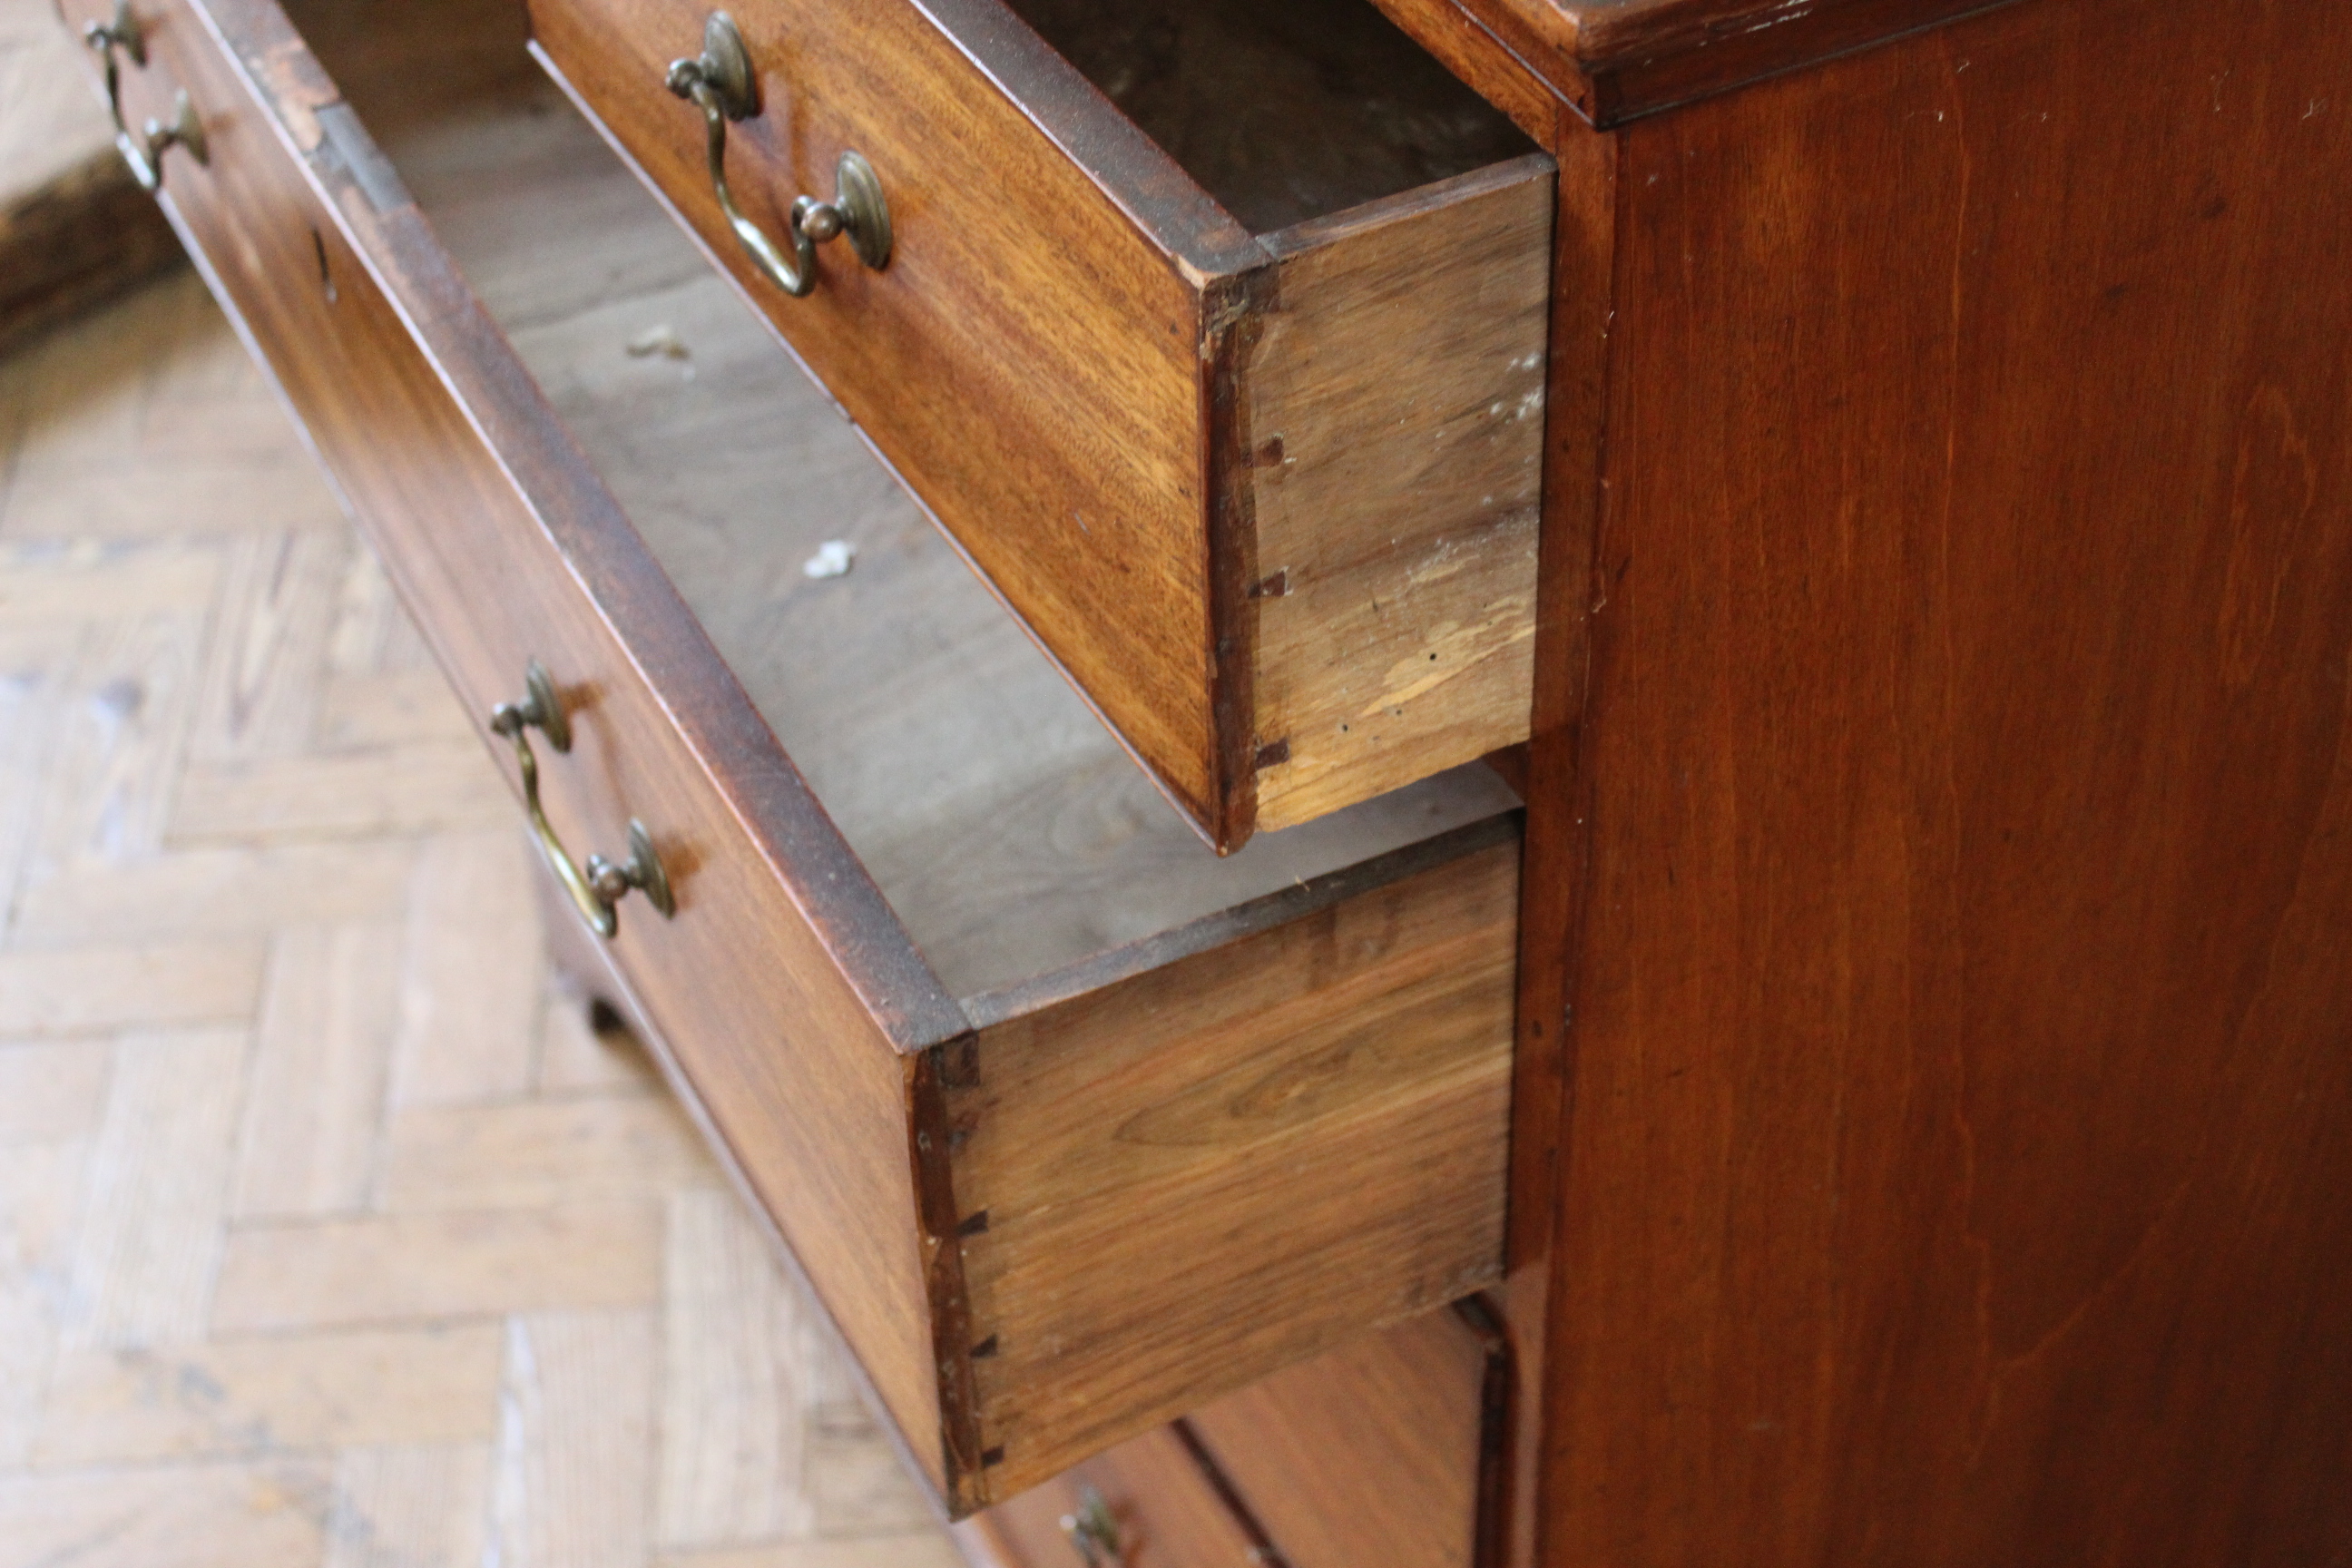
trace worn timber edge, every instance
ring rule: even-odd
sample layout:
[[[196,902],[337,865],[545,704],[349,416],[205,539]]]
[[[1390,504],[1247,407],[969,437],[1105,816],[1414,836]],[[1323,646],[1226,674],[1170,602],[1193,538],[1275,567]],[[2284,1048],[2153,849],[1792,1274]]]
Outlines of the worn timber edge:
[[[1203,290],[1200,328],[1201,464],[1207,503],[1206,546],[1201,566],[1206,577],[1213,763],[1206,837],[1226,853],[1255,833],[1259,744],[1256,721],[1257,614],[1250,596],[1258,579],[1255,493],[1246,468],[1254,445],[1243,381],[1266,316],[1279,306],[1279,268],[1271,261],[1237,278],[1214,280]]]
[[[989,1456],[982,1449],[977,1376],[971,1363],[972,1337],[958,1205],[954,1194],[950,1120],[946,1107],[944,1077],[959,1068],[970,1068],[975,1037],[967,1034],[947,1047],[905,1060],[911,1173],[917,1199],[919,1236],[941,1421],[940,1463],[950,1516],[967,1517],[991,1502],[986,1472]]]
[[[1200,281],[1247,270],[1267,259],[1258,241],[1087,79],[1000,0],[915,0],[916,6],[1072,163],[1087,173],[1128,218]]]
[[[1514,807],[1422,841],[1201,918],[1172,930],[1100,952],[1077,963],[1000,989],[966,998],[962,1007],[981,1032],[1292,921],[1498,845],[1520,841],[1525,809]]]
[[[1493,40],[1498,51],[1525,66],[1592,125],[1605,129],[2022,0],[1379,0],[1391,12],[1423,12],[1449,5]]]

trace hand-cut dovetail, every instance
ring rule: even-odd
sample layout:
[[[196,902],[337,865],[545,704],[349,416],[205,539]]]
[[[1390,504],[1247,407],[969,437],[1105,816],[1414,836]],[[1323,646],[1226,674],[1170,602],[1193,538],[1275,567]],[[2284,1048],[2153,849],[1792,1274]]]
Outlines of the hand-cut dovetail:
[[[968,1217],[960,1224],[957,1234],[961,1237],[968,1237],[986,1232],[989,1227],[989,1215],[987,1210],[983,1209]]]
[[[1290,741],[1286,737],[1274,742],[1260,746],[1255,754],[1255,769],[1261,771],[1287,761],[1291,753]]]
[[[972,1346],[969,1353],[971,1358],[975,1360],[991,1358],[997,1354],[998,1347],[998,1337],[992,1334],[987,1338]]]
[[[1252,600],[1284,597],[1288,595],[1287,571],[1286,567],[1251,586],[1247,595]]]

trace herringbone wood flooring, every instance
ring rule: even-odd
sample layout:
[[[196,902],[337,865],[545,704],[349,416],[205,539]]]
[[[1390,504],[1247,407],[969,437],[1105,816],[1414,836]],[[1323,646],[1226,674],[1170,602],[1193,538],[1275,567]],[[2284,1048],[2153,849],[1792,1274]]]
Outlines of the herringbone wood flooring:
[[[956,1559],[673,1105],[626,1042],[599,1037],[548,982],[515,805],[266,386],[195,280],[184,274],[0,363],[0,1568],[945,1568]]]

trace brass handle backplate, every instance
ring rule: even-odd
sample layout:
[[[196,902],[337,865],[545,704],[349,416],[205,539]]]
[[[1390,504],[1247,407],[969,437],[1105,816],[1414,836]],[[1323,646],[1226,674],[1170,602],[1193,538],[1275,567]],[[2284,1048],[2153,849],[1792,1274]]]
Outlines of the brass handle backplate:
[[[709,172],[716,196],[731,229],[759,270],[787,295],[804,298],[815,287],[814,245],[844,236],[865,266],[878,270],[887,266],[893,246],[888,208],[878,177],[868,161],[854,150],[843,153],[836,166],[836,195],[827,203],[803,194],[793,201],[786,226],[793,255],[788,258],[761,228],[740,211],[730,189],[725,164],[728,122],[750,118],[761,111],[757,77],[738,26],[723,10],[707,18],[702,54],[673,61],[666,78],[669,91],[702,110],[706,122]]]
[[[1088,1485],[1081,1490],[1077,1510],[1060,1519],[1059,1526],[1087,1568],[1122,1568],[1126,1562],[1119,1526],[1106,1500],[1097,1489]]]
[[[628,824],[629,858],[618,864],[592,853],[583,865],[573,860],[549,822],[541,804],[537,761],[528,733],[536,727],[559,754],[570,752],[571,729],[551,677],[536,658],[527,664],[525,698],[520,702],[499,704],[490,716],[491,730],[512,740],[524,791],[527,812],[542,855],[584,921],[600,937],[610,939],[617,932],[619,902],[633,889],[643,891],[650,903],[667,918],[676,915],[672,889],[646,826],[633,817]]]
[[[185,147],[200,166],[208,163],[208,149],[203,125],[185,89],[175,94],[173,121],[168,125],[152,119],[145,123],[142,135],[134,136],[124,119],[121,106],[119,51],[143,70],[148,59],[143,29],[128,0],[116,0],[110,22],[92,22],[85,28],[84,40],[103,60],[106,89],[116,134],[116,146],[142,189],[152,194],[160,190],[163,180],[163,155],[173,144]]]

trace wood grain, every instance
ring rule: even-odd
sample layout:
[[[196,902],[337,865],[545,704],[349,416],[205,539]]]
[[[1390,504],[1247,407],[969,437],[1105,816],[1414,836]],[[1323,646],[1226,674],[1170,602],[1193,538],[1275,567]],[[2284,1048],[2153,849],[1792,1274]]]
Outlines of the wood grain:
[[[1775,0],[1450,0],[1532,68],[1593,124],[1607,127],[1885,43],[1907,33],[1982,12],[2014,0],[1820,0],[1796,6]]]
[[[960,1208],[982,1432],[995,1496],[1009,1496],[1128,1432],[1325,1348],[1352,1330],[1409,1314],[1489,1282],[1498,1270],[1513,955],[1500,937],[1515,928],[1517,847],[1508,841],[1268,930],[988,1025],[970,1049],[951,1049],[942,1069],[955,1196]],[[1180,1293],[1156,1260],[1187,1258]]]
[[[1363,1337],[1193,1411],[1185,1420],[1292,1568],[1386,1564],[1421,1568],[1475,1568],[1489,1384],[1489,1347],[1452,1310],[1441,1310]]]
[[[1413,313],[1433,342],[1482,321],[1438,375],[1466,408],[1518,407],[1544,349],[1539,321],[1495,303],[1488,270],[1429,249],[1453,222],[1538,270],[1548,259],[1531,211],[1517,223],[1434,212],[1387,237],[1371,216],[1298,238],[1328,257],[1284,266],[1210,192],[1274,230],[1372,199],[1399,219],[1486,194],[1488,183],[1442,176],[1485,166],[1538,197],[1532,169],[1485,162],[1516,141],[1509,126],[1421,59],[1428,93],[1453,95],[1412,124],[1469,124],[1465,152],[1426,151],[1414,192],[1356,142],[1296,137],[1308,166],[1217,162],[1234,136],[1188,130],[1218,112],[1225,75],[1183,68],[1184,47],[1138,73],[1134,17],[1032,5],[1024,14],[1077,53],[1092,77],[1146,120],[1140,130],[995,0],[958,0],[924,16],[894,4],[818,24],[801,0],[779,0],[739,14],[783,125],[755,118],[730,132],[738,181],[775,215],[796,191],[819,188],[842,146],[865,152],[894,191],[894,261],[879,274],[829,258],[816,294],[788,300],[753,275],[709,196],[699,121],[658,88],[667,61],[698,39],[701,12],[679,0],[540,0],[535,42],[562,80],[844,408],[1141,762],[1223,850],[1239,847],[1256,826],[1259,759],[1288,741],[1315,790],[1293,792],[1266,825],[1305,820],[1523,738],[1524,671],[1506,658],[1482,673],[1521,681],[1509,700],[1461,702],[1449,735],[1393,727],[1375,763],[1361,742],[1326,748],[1324,718],[1286,737],[1291,710],[1258,710],[1256,690],[1317,689],[1321,670],[1302,649],[1368,636],[1336,609],[1326,635],[1255,640],[1265,552],[1250,507],[1253,467],[1276,459],[1247,441],[1250,344],[1331,290],[1270,399],[1285,416],[1307,405],[1361,437],[1406,397],[1374,350]],[[1439,572],[1412,550],[1344,559],[1365,584],[1348,600],[1392,606],[1409,638],[1489,619],[1513,595]],[[1215,36],[1287,84],[1277,112],[1303,124],[1354,115],[1322,71],[1243,8]],[[1482,520],[1480,497],[1523,489],[1525,446],[1474,440],[1452,447],[1469,493],[1429,531],[1465,532]],[[1320,533],[1377,536],[1388,495],[1333,482],[1300,488]],[[1352,30],[1418,57],[1371,13],[1346,11]],[[1493,577],[1532,582],[1525,553],[1496,550]],[[1307,582],[1325,564],[1282,539]],[[1434,411],[1425,406],[1395,437],[1407,447]],[[1305,628],[1318,605],[1310,597],[1289,613]]]
[[[132,1347],[193,1338],[201,1331],[222,1249],[221,1221],[226,1200],[232,1143],[249,1042],[242,1026],[130,1035],[117,1043],[105,1115],[93,1142],[83,1199],[85,1209],[73,1260],[62,1342],[69,1348]]]
[[[1253,524],[1256,822],[1264,829],[1286,827],[1524,739],[1532,682],[1537,514],[1543,478],[1544,337],[1549,307],[1552,161],[1538,155],[1496,166],[1399,200],[1292,230],[1271,242],[1280,258],[1275,296],[1236,383]]]
[[[145,1470],[15,1473],[0,1479],[0,1534],[16,1563],[37,1563],[83,1552],[94,1539],[128,1562],[189,1563],[194,1568],[314,1568],[328,1552],[327,1520],[314,1501],[331,1494],[332,1463],[305,1455],[268,1460]]]
[[[2346,1138],[2352,805],[2352,457],[2347,447],[2345,207],[2310,197],[2352,167],[2346,37],[2331,5],[2291,2],[2242,12],[2222,31],[2196,5],[2054,0],[1999,11],[1625,130],[1604,519],[1592,588],[1591,694],[1572,768],[1536,742],[1538,839],[1590,809],[1591,892],[1582,923],[1543,915],[1574,980],[1573,1062],[1549,1279],[1544,1563],[2275,1563],[2337,1561],[2352,1540]]]
[[[400,968],[397,928],[372,925],[296,928],[274,941],[256,1037],[231,1199],[231,1211],[240,1215],[339,1213],[359,1208],[369,1195],[377,1131],[384,1111]]]
[[[1540,148],[1553,147],[1562,112],[1574,112],[1565,97],[1488,18],[1478,15],[1456,0],[1375,0],[1385,16],[1454,75],[1503,113]]]
[[[1575,116],[1562,112],[1557,153],[1560,167],[1547,408],[1547,445],[1531,736],[1517,787],[1530,805],[1523,868],[1518,1002],[1517,1005],[1507,1279],[1498,1299],[1518,1392],[1509,1414],[1507,1563],[1523,1567],[1546,1561],[1548,1499],[1541,1480],[1546,1447],[1553,1247],[1561,1187],[1560,1137],[1570,1078],[1577,968],[1559,960],[1578,942],[1591,889],[1587,852],[1592,789],[1587,725],[1593,654],[1592,624],[1608,605],[1613,587],[1598,564],[1613,331],[1621,139],[1591,134]]]
[[[650,1305],[658,1292],[662,1245],[659,1205],[646,1200],[541,1209],[355,1217],[312,1223],[245,1226],[232,1236],[221,1255],[210,1310],[214,1332],[247,1333],[409,1323],[425,1320],[559,1309],[625,1309]]]
[[[491,1508],[491,1535],[497,1562],[581,1563],[582,1568],[634,1568],[650,1556],[654,1487],[645,1434],[655,1419],[657,1335],[652,1314],[645,1311],[561,1312],[511,1317],[506,1321],[506,1353],[499,1394],[500,1447],[521,1461],[500,1466]]]
[[[184,1342],[132,1351],[84,1351],[59,1357],[46,1391],[40,1436],[31,1458],[43,1468],[156,1462],[229,1455],[266,1455],[278,1448],[320,1450],[351,1447],[487,1441],[496,1434],[501,1336],[493,1324],[268,1337],[204,1344]]]
[[[396,1021],[384,1098],[403,1107],[466,1103],[520,1095],[528,1084],[539,996],[513,980],[532,972],[544,933],[530,893],[529,847],[509,823],[499,826],[467,834],[435,836],[414,858],[398,986]],[[473,929],[468,915],[491,914],[488,937]]]

